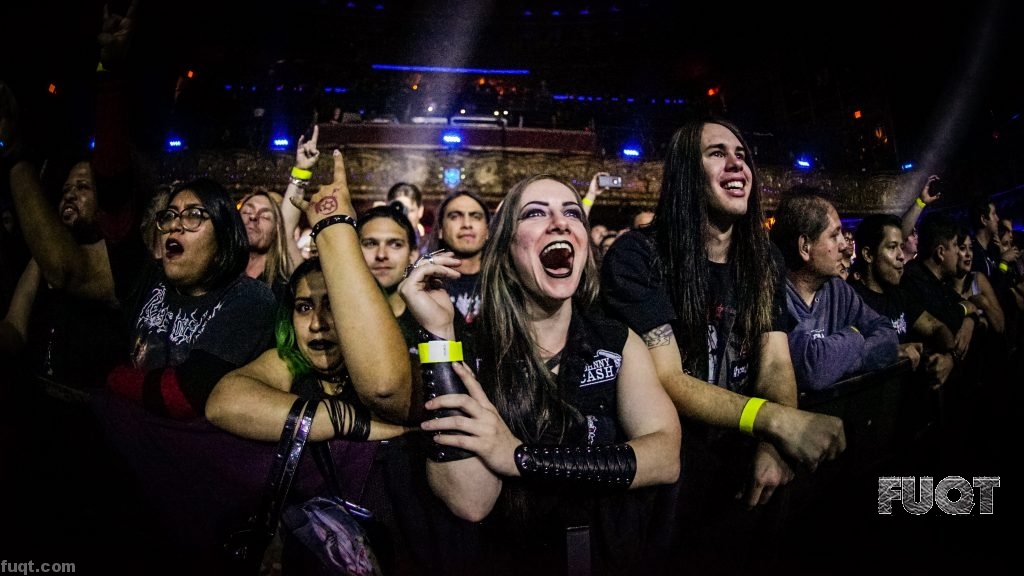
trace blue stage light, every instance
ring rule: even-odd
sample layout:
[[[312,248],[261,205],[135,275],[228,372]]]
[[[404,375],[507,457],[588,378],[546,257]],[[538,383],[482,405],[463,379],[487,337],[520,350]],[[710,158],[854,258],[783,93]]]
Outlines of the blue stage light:
[[[456,131],[444,131],[441,138],[443,144],[448,147],[459,147],[462,143],[462,137],[460,133]]]
[[[461,184],[462,178],[462,170],[458,168],[449,167],[444,169],[443,180],[446,187],[451,188],[456,188]]]
[[[526,69],[498,69],[476,68],[426,66],[391,65],[389,64],[373,64],[371,69],[380,70],[416,72],[457,73],[503,75],[529,75],[530,71]]]

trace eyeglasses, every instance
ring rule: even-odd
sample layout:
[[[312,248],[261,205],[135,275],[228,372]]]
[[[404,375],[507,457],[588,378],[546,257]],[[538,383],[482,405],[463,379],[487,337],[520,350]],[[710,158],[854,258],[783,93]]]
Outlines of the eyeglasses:
[[[194,207],[179,211],[170,208],[157,212],[155,216],[156,228],[162,232],[168,232],[172,231],[173,223],[176,219],[180,219],[181,228],[186,231],[195,231],[207,220],[211,217],[209,212],[205,208]]]

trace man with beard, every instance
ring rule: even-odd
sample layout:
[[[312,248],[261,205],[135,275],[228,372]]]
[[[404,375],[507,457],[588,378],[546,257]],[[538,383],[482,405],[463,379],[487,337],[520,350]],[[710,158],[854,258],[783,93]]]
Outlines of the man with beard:
[[[455,269],[461,274],[458,278],[448,280],[447,290],[455,307],[463,317],[467,324],[472,324],[480,311],[480,298],[479,283],[481,258],[489,232],[490,212],[482,198],[469,190],[461,190],[448,195],[438,207],[438,218],[435,227],[435,238],[431,248],[435,250],[451,250],[461,262]]]
[[[46,202],[41,183],[32,164],[20,160],[11,171],[12,191],[21,220],[35,223],[24,231],[33,257],[25,274],[35,274],[36,282],[23,282],[19,288],[37,293],[26,336],[30,372],[41,377],[48,391],[64,397],[81,398],[81,392],[100,386],[105,375],[125,346],[125,336],[116,328],[121,326],[119,298],[124,296],[145,253],[140,237],[132,234],[114,245],[103,231],[101,220],[105,215],[99,205],[95,173],[91,162],[80,162],[72,168],[65,182],[57,213]]]
[[[46,193],[41,167],[61,163],[62,156],[34,141],[30,116],[21,113],[14,90],[0,82],[0,139],[5,143],[0,160],[0,178],[10,189],[15,211],[32,259],[25,272],[30,275],[20,285],[22,300],[35,293],[33,311],[25,333],[29,354],[23,355],[25,369],[40,377],[47,391],[63,398],[80,398],[83,392],[100,385],[127,338],[117,328],[121,326],[118,303],[131,289],[145,254],[138,223],[145,196],[152,189],[136,161],[125,116],[133,109],[126,93],[132,70],[126,54],[135,8],[134,2],[124,16],[104,11],[102,32],[98,37],[101,67],[97,70],[94,108],[95,148],[62,166],[68,169],[56,212]],[[49,152],[45,164],[35,152]]]

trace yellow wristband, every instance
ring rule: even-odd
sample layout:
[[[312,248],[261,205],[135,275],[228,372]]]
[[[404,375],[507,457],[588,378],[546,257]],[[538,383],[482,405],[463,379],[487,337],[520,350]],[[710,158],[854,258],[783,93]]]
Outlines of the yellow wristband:
[[[998,265],[999,270],[1005,273],[1009,271],[1009,266],[1007,262],[1003,261],[1001,261]]]
[[[917,205],[921,208],[925,208],[926,204],[919,196],[915,201]]]
[[[969,311],[967,305],[962,301],[958,304],[963,308],[965,317],[969,315]]]
[[[594,202],[593,200],[588,197],[584,197],[581,201],[584,206],[593,206]]]
[[[294,166],[291,170],[291,176],[295,178],[300,180],[307,181],[311,179],[313,173],[309,170],[302,169]]]
[[[743,432],[749,435],[753,435],[753,428],[755,419],[759,411],[766,400],[761,398],[751,397],[744,406],[739,422],[739,429]]]
[[[419,359],[421,364],[445,362],[458,362],[463,361],[463,350],[461,341],[429,341],[418,344]]]

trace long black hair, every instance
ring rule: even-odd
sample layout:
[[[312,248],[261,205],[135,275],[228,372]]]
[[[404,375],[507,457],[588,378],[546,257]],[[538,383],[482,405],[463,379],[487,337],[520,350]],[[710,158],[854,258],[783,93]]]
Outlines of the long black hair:
[[[689,361],[694,362],[707,355],[708,293],[711,280],[704,234],[709,226],[708,201],[711,193],[710,184],[702,163],[701,136],[705,124],[718,124],[730,130],[748,152],[745,162],[753,175],[746,213],[733,224],[728,260],[734,278],[737,309],[736,326],[743,343],[748,345],[761,334],[771,330],[773,300],[777,270],[765,226],[764,209],[761,196],[761,181],[748,146],[738,127],[726,120],[715,117],[689,120],[674,133],[665,159],[661,191],[653,223],[659,255],[663,263],[669,294],[679,319],[682,334],[676,334]]]

